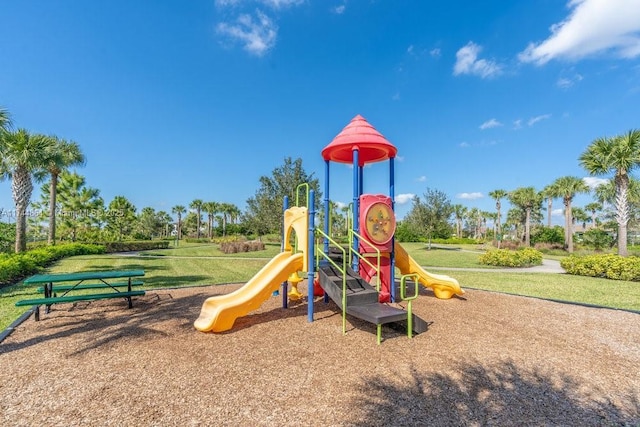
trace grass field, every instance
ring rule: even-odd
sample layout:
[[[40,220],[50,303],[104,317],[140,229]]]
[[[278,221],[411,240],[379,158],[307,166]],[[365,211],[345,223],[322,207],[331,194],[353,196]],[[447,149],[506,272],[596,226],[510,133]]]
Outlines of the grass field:
[[[428,267],[473,268],[484,268],[487,272],[448,270],[437,269],[436,274],[446,274],[457,279],[463,288],[473,288],[623,309],[640,311],[640,284],[635,282],[618,281],[567,275],[540,273],[505,273],[491,270],[496,268],[481,265],[478,261],[480,252],[435,248],[427,250],[425,244],[409,243],[403,245],[409,254],[421,265]],[[139,256],[105,255],[79,256],[62,260],[46,270],[51,273],[108,269],[145,269],[145,289],[246,282],[280,250],[279,245],[268,244],[263,251],[226,255],[219,251],[217,245],[183,244],[177,248],[144,252]],[[25,286],[21,283],[0,289],[0,331],[4,329],[20,315],[26,311],[26,307],[15,307],[15,301],[41,296],[36,291],[37,286]]]

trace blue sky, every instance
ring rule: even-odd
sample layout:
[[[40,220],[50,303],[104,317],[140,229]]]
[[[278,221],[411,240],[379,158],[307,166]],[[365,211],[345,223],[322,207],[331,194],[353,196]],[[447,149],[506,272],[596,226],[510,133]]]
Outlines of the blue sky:
[[[517,1],[405,0],[229,0],[151,1],[24,0],[0,2],[0,107],[10,110],[16,126],[78,142],[88,159],[86,166],[78,170],[107,202],[122,194],[137,206],[169,211],[176,204],[188,205],[193,199],[233,203],[244,209],[246,200],[258,190],[260,176],[268,175],[288,157],[302,158],[305,169],[324,181],[324,166],[320,152],[356,114],[362,115],[397,147],[396,177],[397,213],[400,218],[409,210],[411,195],[422,196],[428,188],[444,191],[453,202],[494,212],[490,190],[533,186],[540,190],[562,175],[586,176],[577,159],[595,138],[618,135],[640,126],[640,0],[521,0]],[[331,199],[342,203],[351,201],[351,170],[345,165],[331,163]],[[365,170],[365,192],[388,193],[388,169],[386,161]],[[0,183],[0,208],[13,209],[10,184]],[[577,198],[577,207],[592,199]],[[558,211],[555,222],[563,222]]]

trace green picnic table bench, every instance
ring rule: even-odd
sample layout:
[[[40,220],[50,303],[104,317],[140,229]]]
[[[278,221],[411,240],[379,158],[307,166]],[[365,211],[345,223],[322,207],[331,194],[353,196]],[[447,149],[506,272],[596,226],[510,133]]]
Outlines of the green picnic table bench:
[[[144,276],[144,270],[110,270],[101,271],[55,274],[47,274],[31,276],[25,280],[23,284],[44,284],[37,290],[44,293],[44,298],[27,299],[16,302],[16,306],[35,306],[35,320],[39,322],[40,316],[39,309],[40,305],[46,305],[45,313],[48,313],[52,304],[73,302],[87,300],[94,300],[116,298],[125,298],[128,302],[128,307],[132,309],[132,297],[146,295],[144,290],[132,290],[132,286],[140,286],[144,282],[131,278]],[[97,290],[99,289],[110,289],[112,292],[98,293],[68,294],[77,290]],[[63,292],[59,297],[56,292]],[[91,280],[95,283],[84,283]],[[119,289],[126,287],[126,291]],[[59,285],[53,283],[64,283]],[[111,281],[115,279],[120,281]]]

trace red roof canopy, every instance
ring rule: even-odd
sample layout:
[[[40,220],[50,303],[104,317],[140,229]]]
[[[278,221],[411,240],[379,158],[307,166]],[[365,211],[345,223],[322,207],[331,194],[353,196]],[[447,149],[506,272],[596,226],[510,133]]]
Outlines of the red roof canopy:
[[[386,160],[395,157],[397,153],[397,148],[392,144],[360,115],[356,115],[351,121],[333,140],[333,141],[322,150],[322,157],[326,160],[343,163],[353,163],[353,151],[358,149],[359,155],[359,166],[370,163]]]

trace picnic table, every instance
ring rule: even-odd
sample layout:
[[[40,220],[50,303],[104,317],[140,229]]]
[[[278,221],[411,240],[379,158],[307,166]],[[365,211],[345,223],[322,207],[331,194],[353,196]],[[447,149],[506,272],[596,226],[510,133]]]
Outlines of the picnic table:
[[[51,304],[73,302],[87,300],[94,300],[116,298],[125,298],[128,302],[128,307],[132,308],[132,297],[146,295],[144,290],[133,290],[132,287],[142,285],[144,282],[132,278],[145,276],[144,270],[108,270],[104,271],[98,271],[56,274],[42,274],[32,276],[24,280],[23,284],[44,284],[37,291],[43,293],[43,298],[27,299],[16,302],[16,306],[25,306],[30,305],[35,306],[35,320],[40,321],[39,305],[46,305],[45,313],[49,313]],[[71,293],[78,290],[105,290],[109,288],[109,292],[91,293]]]

